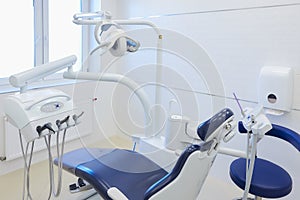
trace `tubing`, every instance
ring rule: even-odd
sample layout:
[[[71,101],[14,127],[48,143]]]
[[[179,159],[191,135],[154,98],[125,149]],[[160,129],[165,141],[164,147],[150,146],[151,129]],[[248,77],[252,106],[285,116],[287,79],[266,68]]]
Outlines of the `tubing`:
[[[252,177],[254,168],[256,152],[257,143],[258,135],[254,134],[252,140],[252,147],[250,159],[250,164],[248,169],[245,170],[247,170],[246,179],[245,187],[243,196],[243,200],[247,200],[251,184]],[[247,163],[247,160],[246,161]]]

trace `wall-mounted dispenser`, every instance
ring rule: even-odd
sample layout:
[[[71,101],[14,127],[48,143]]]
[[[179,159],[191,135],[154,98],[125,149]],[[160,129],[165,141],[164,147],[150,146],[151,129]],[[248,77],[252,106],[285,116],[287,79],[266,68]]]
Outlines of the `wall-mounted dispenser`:
[[[267,108],[272,109],[268,112],[271,114],[275,114],[279,115],[290,111],[292,107],[293,97],[294,74],[292,69],[287,67],[269,66],[262,68],[259,76],[258,87],[258,102]]]

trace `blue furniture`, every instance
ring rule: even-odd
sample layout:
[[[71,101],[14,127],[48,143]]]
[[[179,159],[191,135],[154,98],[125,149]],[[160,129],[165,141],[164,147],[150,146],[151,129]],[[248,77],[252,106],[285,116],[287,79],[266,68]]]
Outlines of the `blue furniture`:
[[[131,150],[117,149],[83,148],[64,154],[62,160],[64,169],[78,177],[83,179],[92,185],[92,186],[102,198],[109,200],[112,198],[108,194],[110,188],[118,188],[129,200],[168,199],[181,199],[185,198],[190,199],[196,198],[214,160],[217,153],[216,149],[222,139],[224,133],[231,130],[224,128],[227,123],[231,123],[233,118],[233,112],[229,109],[224,109],[200,125],[197,129],[198,136],[204,141],[200,144],[194,144],[187,147],[179,157],[173,169],[169,173],[159,166],[154,162],[143,155]],[[57,164],[57,160],[53,161]]]
[[[291,192],[293,185],[292,179],[286,170],[276,164],[264,159],[256,157],[252,180],[249,192],[257,197],[257,199],[266,198],[279,198],[287,195]],[[272,129],[265,134],[268,136],[272,136],[284,140],[292,145],[300,152],[300,135],[292,130],[278,125],[272,124]],[[230,166],[230,176],[232,180],[239,188],[244,189],[246,180],[246,159],[240,158],[233,161]],[[239,124],[239,132],[244,133],[248,132],[243,126],[241,122]]]

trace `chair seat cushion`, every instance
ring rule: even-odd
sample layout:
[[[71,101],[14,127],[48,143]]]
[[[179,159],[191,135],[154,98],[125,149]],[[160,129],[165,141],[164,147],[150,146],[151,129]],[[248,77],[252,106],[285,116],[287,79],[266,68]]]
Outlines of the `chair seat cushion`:
[[[140,200],[144,198],[144,194],[150,186],[165,176],[167,172],[155,163],[146,157],[134,151],[118,149],[105,149],[100,150],[96,149],[80,149],[63,155],[63,167],[72,173],[90,183],[101,196],[105,199],[110,199],[107,194],[107,190],[112,187],[117,187],[122,192],[131,200]],[[76,158],[80,155],[84,155],[80,162],[76,162]]]
[[[251,185],[249,192],[254,195],[261,197],[268,198],[279,198],[285,196],[291,192],[292,188],[292,180],[290,176],[284,169],[277,165],[269,161],[260,158],[256,158],[255,163]],[[231,178],[236,185],[242,189],[246,188],[245,187],[246,177],[246,159],[240,158],[231,163],[230,168],[230,174]]]

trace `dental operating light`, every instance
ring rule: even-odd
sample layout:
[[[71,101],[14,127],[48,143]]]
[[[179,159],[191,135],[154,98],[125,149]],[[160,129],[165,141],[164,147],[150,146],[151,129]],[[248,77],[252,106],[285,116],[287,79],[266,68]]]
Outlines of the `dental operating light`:
[[[123,29],[122,30],[121,26],[113,22],[106,22],[102,23],[103,22],[99,23],[95,26],[94,35],[95,39],[99,45],[94,49],[91,51],[90,55],[91,55],[95,52],[100,49],[103,49],[103,52],[100,54],[105,54],[108,50],[113,56],[118,57],[122,56],[127,52],[136,52],[140,46],[140,43],[136,40],[127,35]],[[106,34],[102,34],[105,33],[106,31]]]
[[[104,11],[98,11],[100,12],[82,13],[78,13],[73,16],[73,23],[80,25],[90,25],[94,23],[95,27],[94,32],[94,37],[98,44],[98,46],[91,51],[90,54],[91,55],[100,49],[102,49],[101,55],[109,51],[113,56],[117,57],[121,57],[127,52],[136,52],[140,46],[140,43],[129,36],[124,31],[119,23],[111,19],[111,15],[110,12]]]

